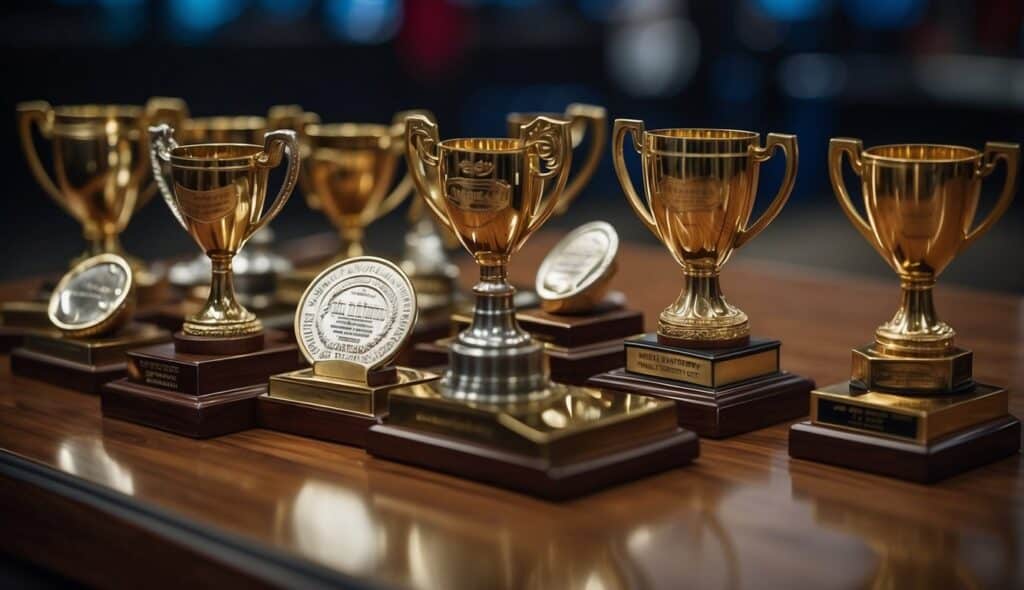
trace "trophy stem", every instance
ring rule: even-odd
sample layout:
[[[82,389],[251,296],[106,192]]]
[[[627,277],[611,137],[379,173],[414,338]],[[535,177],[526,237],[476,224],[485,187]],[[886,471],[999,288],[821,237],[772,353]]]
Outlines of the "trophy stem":
[[[875,348],[879,353],[900,356],[932,356],[945,353],[952,348],[955,333],[949,325],[939,319],[934,306],[933,300],[934,276],[925,277],[901,277],[900,305],[892,319],[877,329]]]
[[[460,399],[488,402],[505,402],[535,399],[546,395],[549,382],[549,372],[542,345],[520,328],[516,320],[513,299],[515,288],[508,282],[506,265],[480,265],[480,281],[472,288],[476,298],[472,324],[453,340],[449,354],[449,367],[441,383],[447,396]]]
[[[233,285],[232,256],[223,254],[211,254],[211,279],[209,295],[204,306],[197,314],[186,319],[182,330],[187,334],[197,336],[224,337],[254,334],[262,331],[262,325],[258,319],[238,302]]]
[[[340,252],[335,261],[345,260],[364,255],[365,250],[363,246],[363,241],[365,233],[363,227],[344,227],[339,230],[339,238],[341,243]]]
[[[746,314],[726,301],[720,287],[718,269],[684,269],[684,287],[676,301],[664,310],[659,317],[658,332],[659,340],[667,344],[687,347],[706,348],[744,345],[749,337],[749,326]]]

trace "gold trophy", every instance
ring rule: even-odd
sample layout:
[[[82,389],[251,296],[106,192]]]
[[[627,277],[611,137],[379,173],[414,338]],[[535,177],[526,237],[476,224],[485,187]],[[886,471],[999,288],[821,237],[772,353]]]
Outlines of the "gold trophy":
[[[675,301],[660,313],[657,332],[626,340],[626,367],[596,376],[589,383],[678,400],[682,423],[702,436],[725,437],[804,415],[812,381],[779,369],[780,341],[751,337],[747,314],[726,301],[719,286],[719,272],[733,251],[757,236],[778,214],[790,195],[797,172],[797,137],[770,132],[763,147],[758,133],[738,130],[673,128],[645,131],[641,121],[617,119],[613,130],[613,162],[628,202],[650,231],[663,243],[683,270],[684,288]],[[779,151],[786,157],[786,171],[779,191],[759,219],[749,222],[757,192],[760,164]],[[639,197],[627,170],[623,151],[628,134],[641,160],[646,199]]]
[[[82,260],[63,276],[54,289],[47,306],[47,314],[52,329],[47,333],[38,332],[25,335],[23,345],[13,350],[10,356],[12,373],[88,393],[98,393],[103,385],[126,374],[125,352],[130,349],[169,340],[170,333],[153,325],[132,321],[136,303],[136,287],[134,273],[128,261],[118,254],[104,253]]]
[[[145,106],[121,105],[82,105],[53,107],[45,101],[24,102],[18,105],[18,123],[22,146],[34,177],[58,205],[81,224],[88,247],[85,254],[75,261],[103,253],[124,254],[119,238],[134,213],[149,201],[157,190],[150,177],[148,126],[163,122],[179,124],[188,112],[180,99],[154,97]],[[145,304],[157,301],[163,292],[163,276],[151,271],[138,259],[127,257],[134,271],[140,302]],[[51,178],[43,165],[33,141],[33,127],[37,127],[42,137],[50,141],[55,174]]]
[[[263,145],[240,143],[209,143],[178,146],[168,125],[150,127],[152,167],[165,202],[177,220],[210,258],[212,273],[207,301],[197,313],[186,316],[182,330],[174,335],[174,343],[138,349],[128,353],[128,378],[108,384],[103,393],[103,414],[199,438],[255,427],[255,400],[265,389],[266,380],[274,374],[299,368],[297,347],[285,333],[263,330],[260,320],[235,299],[232,275],[232,259],[249,238],[279,214],[297,182],[300,156],[294,131],[280,130],[265,133]],[[280,165],[286,156],[288,163],[281,189],[264,212],[270,170]]]
[[[938,276],[956,256],[983,235],[1006,211],[1015,195],[1020,146],[990,141],[982,151],[960,146],[913,144],[889,145],[864,149],[860,140],[840,138],[830,140],[829,169],[835,194],[848,218],[900,277],[901,301],[893,318],[876,329],[874,343],[854,349],[851,380],[811,392],[810,421],[793,426],[790,436],[790,455],[923,482],[935,481],[1014,453],[1020,449],[1020,422],[1009,413],[1007,390],[973,381],[972,352],[954,345],[955,330],[937,317],[931,294]],[[1004,189],[992,212],[972,230],[983,178],[992,173],[1000,159],[1008,166]],[[866,219],[857,211],[842,180],[842,160],[844,153],[862,182]]]
[[[311,208],[322,212],[337,229],[341,245],[334,262],[363,255],[366,227],[398,206],[413,191],[413,183],[407,174],[397,182],[406,112],[400,112],[394,116],[392,124],[336,123],[332,124],[308,123],[300,131],[300,139],[305,155],[301,177],[307,203]],[[322,265],[293,272],[282,281],[279,298],[290,303],[296,303],[308,284],[322,269]]]
[[[449,365],[440,381],[391,390],[385,423],[371,427],[366,444],[370,454],[445,471],[550,498],[564,498],[590,492],[597,488],[687,463],[698,454],[696,435],[678,428],[674,405],[647,397],[552,383],[542,344],[518,327],[513,304],[514,288],[508,283],[506,266],[511,256],[551,216],[565,186],[572,155],[569,122],[539,117],[522,126],[518,138],[475,138],[440,141],[436,125],[425,116],[411,116],[406,124],[406,160],[422,197],[434,213],[455,234],[480,267],[480,281],[473,289],[476,299],[473,322],[454,339],[449,349]]]

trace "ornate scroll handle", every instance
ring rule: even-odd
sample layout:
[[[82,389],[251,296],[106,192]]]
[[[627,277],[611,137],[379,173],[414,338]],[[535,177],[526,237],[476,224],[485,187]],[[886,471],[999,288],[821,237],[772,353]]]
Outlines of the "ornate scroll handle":
[[[264,150],[255,156],[255,164],[261,167],[274,168],[281,164],[282,157],[287,156],[288,164],[282,185],[271,205],[250,228],[245,237],[247,239],[265,226],[279,214],[289,199],[298,181],[301,159],[296,131],[279,129],[265,133],[264,138]]]
[[[179,146],[173,137],[174,129],[165,123],[149,128],[150,152],[153,177],[164,200],[171,212],[184,229],[188,229],[185,219],[178,206],[177,201],[168,181],[168,175],[166,171],[170,164],[170,152]]]
[[[184,100],[177,97],[150,97],[144,108],[144,118],[140,127],[140,131],[144,136],[147,128],[161,124],[169,124],[172,129],[182,127],[189,116],[189,110]],[[159,188],[155,181],[141,188],[135,203],[132,213],[136,212],[149,202]],[[139,163],[142,168],[148,167],[146,163],[151,159],[151,149],[147,142],[139,142]]]
[[[299,157],[303,160],[307,159],[311,152],[305,130],[307,125],[319,124],[322,120],[316,112],[305,111],[301,105],[293,104],[287,105],[275,105],[269,108],[267,114],[267,128],[292,130],[296,132],[299,144]],[[310,209],[317,210],[321,208],[319,197],[313,191],[309,176],[304,168],[300,168],[298,185],[302,192]]]
[[[571,103],[566,110],[566,115],[573,123],[580,122],[588,129],[587,133],[590,137],[590,141],[587,154],[583,160],[583,164],[578,170],[573,178],[564,189],[555,209],[555,215],[561,215],[565,213],[571,204],[588,184],[596,171],[605,148],[605,144],[607,140],[607,112],[605,108],[600,106],[578,103]]]
[[[958,251],[963,251],[990,229],[993,224],[1007,211],[1015,196],[1020,154],[1020,144],[997,142],[986,142],[983,158],[979,162],[977,173],[982,177],[990,175],[994,170],[999,160],[1004,160],[1007,170],[1003,190],[994,208],[984,220],[974,229],[968,232]]]
[[[771,158],[778,148],[782,150],[786,160],[786,167],[784,176],[778,192],[773,200],[755,223],[738,232],[734,244],[734,248],[739,248],[752,239],[767,227],[777,216],[787,201],[792,191],[795,181],[798,165],[798,153],[797,136],[789,134],[769,133],[764,147],[750,146],[749,150],[755,161],[760,162],[766,161]]]
[[[652,212],[640,197],[632,181],[624,159],[625,138],[627,133],[631,134],[633,146],[638,154],[642,154],[643,150],[642,138],[644,133],[644,124],[641,120],[621,119],[616,119],[614,123],[612,145],[612,156],[615,171],[621,186],[629,203],[636,214],[651,232],[660,240],[662,239]]]
[[[852,201],[844,183],[842,171],[842,158],[844,153],[848,155],[851,167],[858,177],[862,176],[864,167],[862,158],[863,146],[861,140],[849,138],[834,138],[830,140],[828,157],[829,171],[832,187],[842,209],[853,225],[861,234],[876,250],[886,262],[890,263],[891,257],[877,239],[870,225],[859,213]]]
[[[526,150],[528,158],[529,173],[532,178],[540,181],[555,178],[555,185],[548,191],[543,191],[543,183],[534,203],[525,209],[529,214],[523,233],[524,238],[534,232],[549,219],[558,203],[565,187],[572,161],[571,122],[566,120],[559,121],[548,117],[540,116],[520,128],[520,141]]]
[[[40,185],[61,208],[73,215],[62,193],[46,171],[40,159],[32,137],[32,125],[37,123],[41,135],[47,139],[51,139],[54,125],[54,111],[50,104],[44,101],[19,102],[17,109],[19,131],[22,147],[29,164],[31,172]]]
[[[411,170],[407,165],[407,170],[400,181],[388,195],[383,198],[374,210],[366,212],[364,222],[367,224],[388,214],[403,202],[413,191],[415,185],[411,176]],[[423,109],[400,111],[393,116],[390,131],[390,146],[396,157],[400,157],[403,150],[407,118],[414,115],[423,116],[432,122],[436,123],[433,113]]]
[[[406,120],[405,142],[406,160],[409,173],[418,191],[426,204],[440,222],[451,231],[455,231],[446,213],[439,178],[439,161],[438,147],[440,143],[437,124],[423,115],[411,115]]]

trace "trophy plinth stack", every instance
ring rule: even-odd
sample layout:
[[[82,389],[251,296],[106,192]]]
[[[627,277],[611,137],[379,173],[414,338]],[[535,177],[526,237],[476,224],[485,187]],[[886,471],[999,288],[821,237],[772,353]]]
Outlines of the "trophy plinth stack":
[[[1008,390],[974,381],[972,352],[954,345],[955,331],[937,316],[931,297],[936,278],[955,257],[990,228],[1011,204],[1016,188],[1019,148],[1016,144],[988,143],[984,152],[956,146],[910,144],[882,146],[864,150],[860,140],[832,139],[829,155],[830,173],[836,196],[852,223],[902,279],[900,306],[892,319],[878,328],[872,345],[853,349],[851,380],[812,391],[809,420],[790,428],[789,455],[920,482],[933,482],[1019,452],[1021,431],[1020,421],[1009,413]],[[992,173],[1001,158],[1007,165],[1006,185],[994,209],[978,227],[970,229],[978,204],[982,178]],[[843,183],[841,162],[845,153],[862,182],[867,220],[857,211]]]
[[[363,446],[369,429],[388,413],[388,391],[401,386],[410,386],[436,379],[436,375],[390,364],[411,334],[417,318],[416,293],[411,283],[398,267],[382,259],[370,257],[354,257],[334,264],[315,277],[300,300],[295,320],[295,334],[303,354],[312,367],[271,377],[267,393],[259,398],[260,425],[265,428],[356,446]]]
[[[613,138],[613,158],[619,179],[633,209],[683,268],[685,286],[678,299],[660,314],[657,333],[642,335],[625,341],[625,367],[592,377],[587,384],[675,400],[679,406],[680,424],[706,437],[726,437],[805,415],[812,380],[780,370],[778,341],[751,337],[747,315],[726,301],[719,287],[719,271],[734,250],[751,240],[775,218],[792,190],[797,168],[796,136],[769,133],[765,147],[759,146],[759,135],[753,132],[709,129],[664,129],[644,132],[642,121],[616,120]],[[760,162],[766,161],[777,147],[786,155],[786,173],[777,196],[757,221],[747,226],[755,199]],[[632,185],[622,154],[627,133],[632,135],[634,146],[641,157],[647,206]]]
[[[407,163],[426,203],[474,257],[480,269],[472,324],[451,341],[448,367],[441,380],[390,391],[388,415],[381,424],[371,427],[365,448],[375,456],[422,466],[552,499],[567,498],[688,463],[698,455],[699,444],[694,434],[678,427],[674,405],[650,398],[555,383],[550,378],[543,346],[517,325],[513,303],[515,289],[508,283],[506,265],[511,254],[550,217],[565,182],[572,154],[568,123],[540,117],[521,127],[518,139],[463,139],[439,141],[436,125],[424,117],[410,117],[407,128]]]
[[[98,393],[103,385],[127,374],[126,350],[168,340],[171,333],[150,324],[131,321],[135,305],[135,288],[133,271],[128,261],[116,254],[101,254],[82,261],[64,276],[55,289],[48,304],[49,331],[37,331],[24,335],[22,346],[11,351],[11,369],[13,374],[32,378],[88,393]]]
[[[212,275],[207,302],[198,313],[188,316],[173,343],[138,349],[128,353],[129,377],[106,385],[102,393],[102,414],[197,438],[216,436],[256,426],[256,397],[265,391],[267,379],[274,374],[301,367],[297,346],[285,334],[264,331],[261,322],[236,300],[232,279],[232,259],[245,242],[279,213],[295,186],[299,163],[298,146],[293,131],[267,132],[263,146],[247,144],[198,144],[178,147],[167,125],[151,128],[153,169],[163,196],[173,214],[211,259]],[[269,170],[278,166],[286,154],[289,160],[282,189],[264,213]],[[165,165],[171,171],[166,179],[163,172]]]

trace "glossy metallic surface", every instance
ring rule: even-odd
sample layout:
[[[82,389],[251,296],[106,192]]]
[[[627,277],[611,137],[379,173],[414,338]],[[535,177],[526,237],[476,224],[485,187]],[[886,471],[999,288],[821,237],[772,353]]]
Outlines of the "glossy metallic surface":
[[[535,289],[541,300],[541,308],[550,313],[579,313],[591,310],[603,300],[610,282],[616,271],[616,261],[619,239],[614,227],[604,221],[596,221],[579,226],[563,238],[543,260],[538,270],[535,282]]]
[[[51,295],[48,307],[48,318],[64,334],[71,337],[85,337],[105,335],[115,331],[129,320],[134,309],[134,280],[132,270],[127,260],[115,254],[101,254],[89,258],[77,264],[63,276]]]
[[[953,348],[954,330],[937,316],[932,300],[932,289],[938,276],[953,259],[989,229],[1008,208],[1015,194],[1020,150],[1017,144],[989,142],[983,152],[969,148],[949,145],[907,144],[880,146],[865,150],[860,140],[837,138],[830,141],[829,168],[834,190],[842,208],[855,227],[899,275],[902,289],[900,305],[892,319],[877,329],[875,347],[880,353],[898,356],[931,356],[947,354]],[[988,216],[972,229],[980,195],[982,179],[992,173],[1000,159],[1006,164],[1007,174],[1002,193]],[[845,153],[854,171],[860,177],[866,219],[858,212],[843,182],[842,160]]]
[[[682,341],[727,341],[749,336],[748,315],[725,300],[718,283],[720,270],[735,249],[742,246],[759,233],[777,216],[792,190],[798,168],[796,136],[770,133],[763,148],[759,143],[759,135],[753,132],[718,129],[665,129],[645,131],[642,121],[616,119],[613,136],[613,159],[619,180],[631,206],[652,233],[660,239],[683,269],[686,285],[676,301],[660,314],[658,334]],[[749,222],[757,192],[760,163],[770,158],[777,148],[786,157],[786,172],[777,195],[758,220]],[[641,200],[629,176],[623,153],[627,134],[631,136],[634,149],[641,157],[645,199]]]
[[[299,163],[298,146],[294,132],[282,130],[266,133],[263,146],[247,144],[201,144],[177,146],[170,127],[163,125],[150,129],[152,144],[152,165],[165,201],[182,226],[210,258],[212,263],[212,280],[207,302],[199,312],[186,318],[183,329],[186,334],[206,336],[224,336],[256,333],[262,329],[259,321],[236,300],[232,283],[231,259],[248,239],[277,215],[289,198],[297,180]],[[269,170],[280,165],[285,154],[289,161],[282,187],[268,209],[264,212]],[[171,172],[164,178],[165,165]]]
[[[788,458],[786,423],[723,440],[701,440],[701,457],[692,465],[569,502],[553,503],[419,469],[373,459],[359,449],[257,429],[205,441],[196,441],[100,416],[98,398],[11,377],[0,360],[0,450],[118,492],[127,501],[149,506],[291,557],[375,584],[425,590],[549,588],[592,589],[809,588],[832,590],[867,588],[1024,588],[1020,555],[1024,540],[1024,460],[1009,458],[929,487]],[[891,285],[860,277],[736,259],[721,281],[767,333],[785,335],[784,364],[827,384],[848,377],[849,334],[871,330],[892,305]],[[1024,338],[1020,297],[948,285],[936,294],[936,301],[960,329],[959,344],[976,350],[978,378],[1008,385],[1012,413],[1024,416]],[[677,268],[661,248],[624,243],[619,251],[621,283],[646,285],[629,297],[655,328],[657,312],[678,287]],[[539,232],[516,257],[511,279],[528,282],[558,237]],[[54,560],[67,545],[67,536],[9,536],[9,545]],[[82,560],[65,570],[95,586],[119,577],[94,561]],[[18,514],[51,507],[38,492],[33,499],[6,513],[5,525]],[[101,519],[59,520],[61,531],[95,531]],[[805,317],[829,317],[838,308],[845,310],[830,322],[807,322]],[[64,513],[41,513],[45,523]]]
[[[539,117],[522,127],[517,139],[477,138],[440,141],[436,123],[424,116],[411,116],[406,121],[406,151],[408,167],[422,197],[440,221],[456,234],[479,266],[480,282],[473,288],[476,298],[472,323],[454,339],[450,347],[449,366],[442,381],[446,391],[453,398],[494,402],[544,395],[548,381],[548,371],[542,345],[519,327],[514,315],[513,297],[515,290],[507,281],[507,261],[552,214],[568,177],[571,160],[570,122]]]

